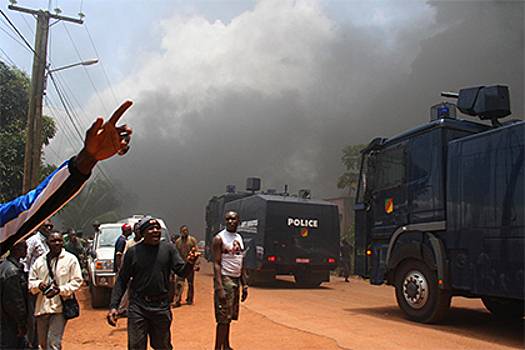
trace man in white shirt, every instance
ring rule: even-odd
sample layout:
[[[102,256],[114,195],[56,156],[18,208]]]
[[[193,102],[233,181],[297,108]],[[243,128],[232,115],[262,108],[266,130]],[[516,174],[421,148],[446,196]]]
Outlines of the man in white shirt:
[[[38,338],[38,342],[41,349],[45,349],[60,350],[65,327],[66,321],[63,315],[63,307],[61,298],[70,298],[82,285],[82,277],[80,265],[76,257],[62,248],[64,244],[62,234],[55,232],[49,235],[47,241],[49,248],[49,253],[38,258],[31,268],[29,276],[29,288],[32,293],[37,296],[34,314],[36,318]],[[49,268],[52,268],[54,278],[52,278],[49,272]]]
[[[30,272],[29,271],[31,267],[39,257],[46,254],[49,250],[46,241],[48,236],[54,228],[53,224],[50,220],[46,220],[43,225],[41,225],[36,233],[27,239],[27,254],[24,263],[26,272]]]
[[[239,299],[244,302],[248,295],[248,287],[245,274],[243,261],[244,257],[244,247],[242,236],[237,233],[237,228],[240,222],[239,214],[234,211],[228,211],[225,215],[225,222],[226,228],[215,236],[212,243],[213,255],[214,281],[214,300],[216,324],[216,331],[215,350],[231,350],[229,340],[230,326],[231,320],[238,320],[239,308]],[[240,296],[240,287],[242,284],[242,296]]]

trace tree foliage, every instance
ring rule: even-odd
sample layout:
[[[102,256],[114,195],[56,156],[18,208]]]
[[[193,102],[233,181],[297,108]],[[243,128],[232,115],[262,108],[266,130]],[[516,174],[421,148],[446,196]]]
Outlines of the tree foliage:
[[[29,101],[29,94],[30,80],[24,72],[15,67],[9,66],[0,61],[0,201],[7,201],[21,194],[22,188],[24,161],[24,153],[26,138],[26,128],[27,112]],[[43,116],[42,141],[43,145],[48,145],[50,140],[54,137],[56,130],[55,122],[51,117]],[[56,168],[42,162],[41,165],[40,177],[43,178]]]
[[[355,195],[357,188],[358,181],[360,169],[360,164],[361,156],[360,151],[366,147],[366,145],[359,144],[357,145],[349,145],[345,147],[342,151],[343,155],[341,159],[343,164],[345,167],[345,171],[338,179],[337,186],[341,189],[347,189],[350,196]]]

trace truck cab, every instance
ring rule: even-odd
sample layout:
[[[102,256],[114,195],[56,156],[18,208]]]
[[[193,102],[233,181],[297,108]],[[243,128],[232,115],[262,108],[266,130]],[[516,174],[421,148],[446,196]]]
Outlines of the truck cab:
[[[375,138],[362,152],[361,169],[355,208],[356,232],[356,272],[376,285],[385,283],[395,286],[398,304],[408,318],[421,322],[437,322],[445,316],[452,296],[480,297],[490,311],[499,316],[523,317],[523,247],[524,237],[523,206],[523,163],[525,124],[521,121],[502,124],[497,120],[509,114],[508,91],[500,86],[462,89],[458,95],[458,108],[465,114],[492,120],[492,125],[455,118],[455,104],[441,104],[434,106],[443,113],[434,113],[430,122],[390,138]]]

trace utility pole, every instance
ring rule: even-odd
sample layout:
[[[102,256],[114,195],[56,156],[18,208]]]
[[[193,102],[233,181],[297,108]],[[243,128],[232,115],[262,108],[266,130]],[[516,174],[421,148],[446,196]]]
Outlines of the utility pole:
[[[37,185],[41,159],[42,137],[42,103],[45,87],[47,60],[47,48],[50,19],[61,20],[81,24],[83,23],[82,19],[73,18],[57,14],[53,14],[46,10],[37,10],[20,7],[12,4],[8,6],[9,9],[33,15],[37,19],[35,39],[35,52],[33,60],[30,95],[27,122],[27,136],[25,148],[24,163],[24,169],[23,192],[25,193]]]

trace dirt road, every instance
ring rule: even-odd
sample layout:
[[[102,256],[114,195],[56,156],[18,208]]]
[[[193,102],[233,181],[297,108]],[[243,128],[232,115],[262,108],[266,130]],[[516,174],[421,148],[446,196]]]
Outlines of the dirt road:
[[[290,278],[285,278],[268,287],[250,288],[250,297],[242,306],[240,320],[232,325],[232,345],[236,350],[280,349],[284,350],[301,349],[473,349],[507,349],[524,347],[524,323],[505,323],[494,320],[479,301],[455,297],[448,320],[441,325],[422,325],[405,320],[396,305],[393,288],[385,286],[379,287],[370,286],[367,282],[355,279],[348,285],[337,278],[317,289],[296,289]],[[212,278],[209,266],[203,263],[203,271],[197,274],[196,285],[196,305],[173,309],[172,337],[175,349],[187,350],[198,349],[212,349],[215,325],[213,316],[212,293]],[[105,322],[106,310],[94,310],[89,307],[88,293],[85,289],[80,296],[82,307],[82,316],[68,324],[64,341],[64,349],[126,349],[126,321],[121,319],[117,328],[111,328]]]

